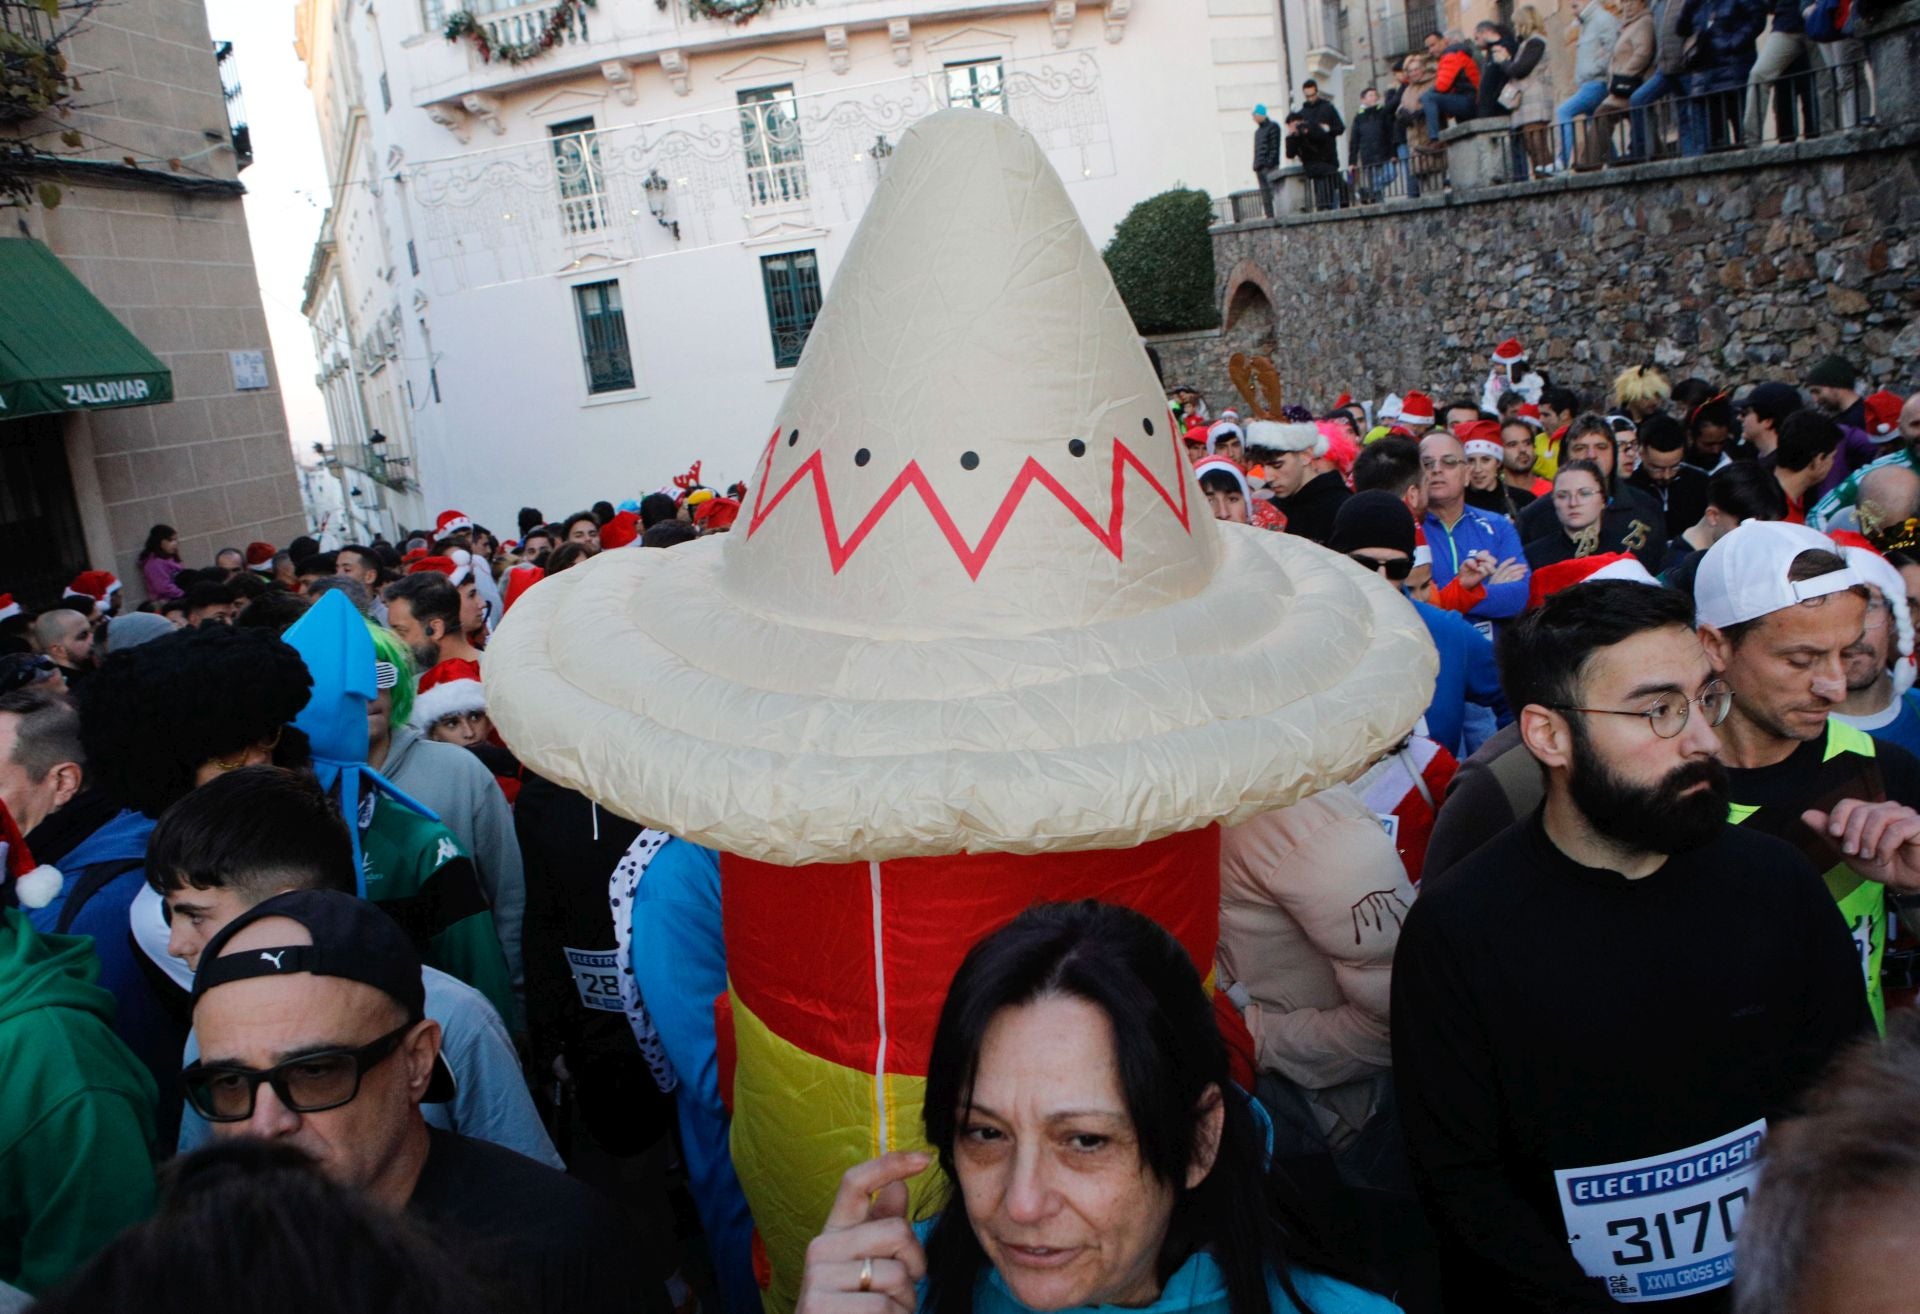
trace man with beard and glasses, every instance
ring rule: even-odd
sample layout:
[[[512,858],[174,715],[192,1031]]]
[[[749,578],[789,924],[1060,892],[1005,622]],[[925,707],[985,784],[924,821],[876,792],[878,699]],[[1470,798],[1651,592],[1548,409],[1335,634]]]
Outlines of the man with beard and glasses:
[[[1730,823],[1717,726],[1734,697],[1709,664],[1686,596],[1635,582],[1576,584],[1512,624],[1501,646],[1502,677],[1525,744],[1546,779],[1545,802],[1426,887],[1406,918],[1392,968],[1393,1072],[1416,1187],[1439,1237],[1445,1305],[1460,1309],[1601,1311],[1621,1301],[1662,1300],[1664,1310],[1727,1310],[1737,1230],[1765,1127],[1787,1112],[1833,1056],[1872,1025],[1852,944],[1815,870],[1785,842]]]
[[[1732,820],[1743,830],[1764,832],[1790,841],[1820,871],[1852,934],[1875,1022],[1883,1022],[1882,970],[1887,928],[1886,886],[1906,893],[1920,888],[1920,763],[1896,744],[1881,741],[1836,717],[1848,695],[1846,652],[1861,640],[1868,618],[1869,591],[1861,574],[1839,555],[1833,541],[1804,526],[1754,520],[1733,531],[1706,551],[1694,582],[1702,639],[1715,673],[1735,689],[1732,711],[1722,731],[1720,758],[1729,768]]]

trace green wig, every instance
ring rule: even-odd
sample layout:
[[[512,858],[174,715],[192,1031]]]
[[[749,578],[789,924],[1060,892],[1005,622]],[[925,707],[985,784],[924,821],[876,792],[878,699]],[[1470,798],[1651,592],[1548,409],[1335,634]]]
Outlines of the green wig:
[[[391,691],[391,707],[389,723],[393,729],[409,723],[415,699],[415,674],[413,657],[407,645],[389,630],[369,620],[368,627],[372,635],[377,661],[391,663],[399,671],[399,679]]]

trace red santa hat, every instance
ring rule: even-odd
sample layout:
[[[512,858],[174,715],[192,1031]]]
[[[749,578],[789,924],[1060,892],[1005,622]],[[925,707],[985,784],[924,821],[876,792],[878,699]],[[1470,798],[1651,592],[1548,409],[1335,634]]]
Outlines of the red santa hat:
[[[412,562],[407,569],[408,574],[428,572],[440,573],[448,577],[451,583],[457,586],[465,581],[471,573],[471,555],[463,550],[455,549],[443,556],[423,556]]]
[[[1330,409],[1333,411],[1339,411],[1353,404],[1353,399],[1350,393],[1343,391],[1336,400]]]
[[[1481,456],[1502,457],[1504,449],[1500,437],[1500,424],[1490,420],[1474,420],[1456,424],[1453,428],[1454,435],[1462,442],[1467,457]]]
[[[1656,586],[1660,583],[1633,554],[1616,552],[1582,557],[1545,566],[1533,571],[1530,577],[1529,609],[1539,607],[1552,595],[1575,584],[1605,580],[1624,580]]]
[[[402,563],[409,566],[427,558],[429,552],[423,547],[417,547],[407,551],[402,557]]]
[[[412,722],[423,729],[451,714],[486,711],[486,703],[479,664],[470,660],[447,659],[430,668],[421,676],[411,718]]]
[[[1251,516],[1253,504],[1253,492],[1246,473],[1239,464],[1226,457],[1210,456],[1194,464],[1194,474],[1196,479],[1210,473],[1220,473],[1228,475],[1237,481]]]
[[[23,609],[10,593],[0,593],[0,622],[22,614]]]
[[[1864,415],[1863,427],[1869,436],[1877,440],[1885,440],[1896,436],[1898,417],[1904,405],[1903,399],[1897,394],[1884,390],[1870,394],[1862,400]]]
[[[442,512],[436,520],[435,536],[437,541],[460,531],[472,529],[473,521],[461,511],[449,509]]]
[[[1528,402],[1515,407],[1511,416],[1518,419],[1527,424],[1537,432],[1544,431],[1544,418],[1538,405],[1534,403]]]
[[[545,578],[545,569],[528,563],[516,566],[507,572],[503,589],[502,606],[503,614],[511,609],[520,596],[534,584]]]
[[[93,612],[102,613],[109,608],[113,594],[120,589],[121,584],[111,572],[100,570],[81,571],[62,593],[62,599],[85,600]]]
[[[636,541],[640,535],[639,516],[631,512],[619,512],[600,529],[600,541],[603,549],[609,550],[627,546]]]
[[[1431,426],[1437,422],[1434,405],[1430,397],[1420,391],[1410,391],[1402,400],[1397,418],[1408,425]]]
[[[24,840],[16,822],[4,802],[0,800],[0,881],[11,882],[17,900],[22,907],[32,909],[45,908],[60,892],[64,883],[63,875],[52,866],[36,863]]]
[[[248,544],[244,553],[245,563],[248,568],[261,573],[271,573],[276,550],[273,544],[262,541],[255,541]]]
[[[1526,350],[1516,338],[1509,338],[1494,349],[1492,360],[1497,365],[1511,366],[1527,360]]]
[[[740,511],[740,502],[731,498],[715,497],[695,508],[693,514],[694,521],[705,531],[710,532],[731,529]]]

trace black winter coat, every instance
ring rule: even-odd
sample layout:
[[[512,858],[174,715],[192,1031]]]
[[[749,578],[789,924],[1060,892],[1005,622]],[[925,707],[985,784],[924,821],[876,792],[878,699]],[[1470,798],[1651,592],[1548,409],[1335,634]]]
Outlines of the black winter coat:
[[[1382,106],[1377,105],[1371,108],[1362,109],[1353,122],[1349,136],[1348,164],[1375,165],[1389,162],[1395,158],[1394,139],[1394,125],[1391,113]]]
[[[1252,167],[1258,174],[1279,166],[1281,161],[1281,131],[1278,124],[1269,119],[1257,127],[1255,137],[1255,147]]]

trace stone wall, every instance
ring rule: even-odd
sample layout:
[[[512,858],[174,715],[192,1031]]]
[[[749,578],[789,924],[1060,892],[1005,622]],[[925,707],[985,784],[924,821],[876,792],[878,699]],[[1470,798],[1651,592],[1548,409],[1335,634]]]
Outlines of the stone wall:
[[[1811,360],[1837,349],[1856,361],[1877,385],[1912,392],[1920,379],[1920,132],[1905,124],[1699,160],[1670,161],[1345,212],[1215,229],[1216,263],[1225,322],[1212,371],[1194,358],[1202,349],[1185,343],[1185,372],[1224,382],[1224,357],[1235,350],[1272,349],[1288,399],[1324,407],[1342,390],[1367,399],[1417,387],[1438,397],[1479,390],[1494,344],[1517,336],[1552,376],[1597,404],[1620,369],[1652,360],[1675,379],[1695,374],[1730,385],[1770,378],[1794,379]]]
[[[152,170],[226,185],[191,194],[135,176],[63,175],[59,207],[26,211],[27,233],[45,242],[104,305],[173,371],[172,403],[66,415],[64,438],[89,560],[63,563],[66,570],[109,568],[124,582],[128,607],[146,596],[136,559],[151,525],[167,522],[179,531],[181,556],[191,565],[209,564],[218,548],[261,540],[284,546],[307,528],[232,150],[226,143],[229,123],[203,0],[117,0],[93,13],[69,42],[69,57],[86,84],[71,123],[109,164],[132,158]],[[266,352],[271,385],[243,392],[235,386],[228,352]]]

